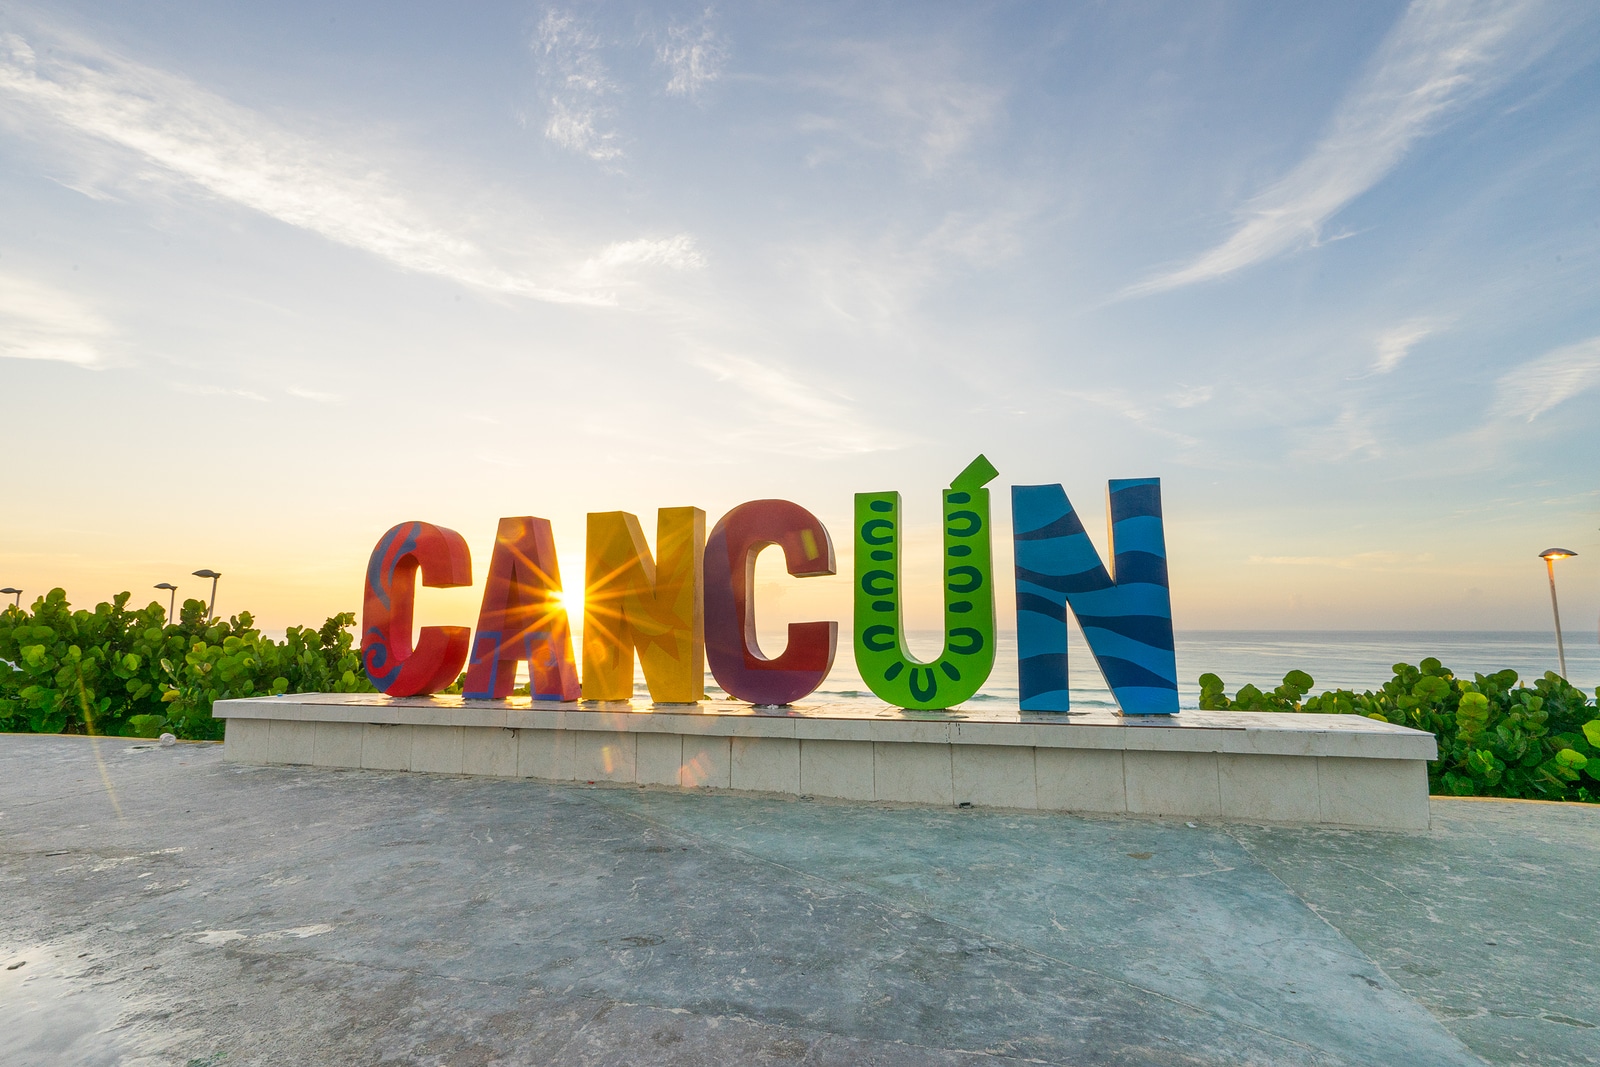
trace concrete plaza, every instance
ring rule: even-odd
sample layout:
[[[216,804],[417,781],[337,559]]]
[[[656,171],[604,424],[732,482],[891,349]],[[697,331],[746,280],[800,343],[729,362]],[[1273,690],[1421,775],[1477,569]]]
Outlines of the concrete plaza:
[[[0,734],[0,1064],[282,1065],[287,1064],[1363,1064],[1600,1064],[1600,807],[1434,800],[1432,831],[1409,833],[1274,828],[1141,818],[922,808],[437,775],[224,764],[220,746]]]

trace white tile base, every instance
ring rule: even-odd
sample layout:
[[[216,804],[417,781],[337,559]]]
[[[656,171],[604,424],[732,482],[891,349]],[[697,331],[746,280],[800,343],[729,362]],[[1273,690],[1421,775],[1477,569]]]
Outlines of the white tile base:
[[[683,736],[682,741],[682,759],[679,785],[686,787],[724,789],[731,789],[731,738],[715,736]]]
[[[733,737],[731,741],[731,788],[736,790],[797,795],[801,793],[800,741],[790,738]]]
[[[313,739],[313,765],[327,767],[360,767],[364,725],[355,723],[329,722],[313,723],[315,729]]]
[[[462,773],[470,775],[510,777],[516,776],[518,751],[517,730],[490,727],[486,728],[464,729],[462,743]]]
[[[1304,716],[1286,725],[1269,723],[1262,737],[1243,736],[1225,723],[1184,731],[1137,722],[1118,729],[995,722],[878,721],[825,718],[551,709],[519,713],[474,706],[421,706],[407,723],[389,706],[376,721],[362,721],[359,702],[219,701],[218,714],[227,719],[225,753],[230,762],[341,767],[804,795],[856,801],[1195,818],[1399,830],[1428,828],[1426,760],[1432,751],[1409,733],[1362,732],[1360,723],[1330,730],[1325,716]],[[1275,737],[1303,723],[1302,736]]]
[[[956,804],[968,803],[974,806],[1031,809],[1039,807],[1035,748],[999,745],[951,745],[953,780],[953,799]]]
[[[874,786],[874,744],[870,741],[826,740],[800,740],[800,788],[803,795],[856,800],[877,800]]]
[[[1127,751],[1123,755],[1128,814],[1216,817],[1222,815],[1217,753]]]
[[[267,748],[268,757],[267,762],[292,765],[311,765],[314,761],[314,750],[315,722],[301,721],[273,720],[270,724]]]
[[[1384,761],[1339,757],[1318,758],[1318,773],[1320,808],[1318,821],[1325,824],[1356,827],[1371,827],[1397,830],[1426,828],[1429,823],[1426,761]]]
[[[1120,814],[1127,812],[1127,794],[1123,752],[1091,749],[1039,748],[1035,750],[1035,774],[1037,805],[1038,809],[1086,813]]]
[[[226,722],[224,739],[224,757],[227,761],[249,764],[263,764],[272,762],[269,755],[269,739],[271,719],[235,719]]]
[[[411,770],[411,745],[413,726],[402,724],[365,724],[363,734],[361,767],[366,769],[389,770]]]
[[[873,778],[874,800],[937,806],[951,806],[954,802],[953,789],[951,745],[877,742],[872,745],[874,763]]]
[[[684,739],[680,734],[637,734],[636,751],[636,782],[640,784],[674,786],[681,784],[684,767]]]
[[[1281,822],[1312,823],[1320,822],[1319,761],[1313,757],[1285,756],[1246,756],[1218,754],[1220,809],[1235,818]]]
[[[555,781],[574,781],[574,741],[572,732],[556,729],[520,729],[515,731],[518,737],[517,776]]]
[[[573,762],[573,778],[578,781],[599,782],[632,783],[636,781],[636,734],[598,731],[574,731],[573,736],[574,753]]]
[[[463,772],[463,726],[448,726],[419,725],[412,727],[413,731],[410,770],[429,773],[459,774]]]

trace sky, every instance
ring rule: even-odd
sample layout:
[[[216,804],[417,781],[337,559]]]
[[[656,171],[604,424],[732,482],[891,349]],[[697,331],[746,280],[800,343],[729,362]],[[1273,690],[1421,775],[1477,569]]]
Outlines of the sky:
[[[1600,6],[1527,0],[1277,3],[568,4],[3,3],[0,14],[0,371],[7,478],[0,508],[0,580],[33,596],[59,585],[81,606],[168,580],[186,597],[210,591],[193,569],[220,570],[219,613],[249,609],[268,630],[358,608],[366,556],[391,524],[421,518],[462,532],[481,581],[500,515],[550,518],[569,588],[581,582],[585,513],[626,509],[654,536],[656,508],[697,505],[714,521],[742,500],[781,497],[807,506],[834,532],[840,576],[791,580],[769,551],[757,571],[761,629],[813,617],[849,622],[851,494],[898,489],[906,500],[910,625],[938,625],[938,492],[980,451],[995,464],[996,565],[1010,571],[1008,485],[1061,482],[1092,530],[1102,529],[1108,478],[1160,477],[1177,628],[1545,630],[1551,617],[1541,549],[1577,550],[1558,567],[1564,624],[1593,642],[1600,587]],[[472,623],[479,589],[423,592],[419,621]]]

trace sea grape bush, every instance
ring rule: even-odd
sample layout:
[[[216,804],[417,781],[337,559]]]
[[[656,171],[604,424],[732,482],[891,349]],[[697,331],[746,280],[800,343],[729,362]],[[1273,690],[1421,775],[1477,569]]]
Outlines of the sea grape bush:
[[[353,612],[334,615],[319,628],[289,627],[282,642],[261,635],[248,611],[223,621],[207,619],[204,601],[186,600],[179,619],[169,624],[164,606],[154,602],[142,609],[128,609],[131,594],[125,592],[91,610],[72,610],[62,589],[54,589],[27,609],[11,606],[0,612],[0,731],[55,733],[64,732],[150,737],[169,731],[185,739],[220,739],[224,723],[211,717],[212,704],[217,699],[309,691],[371,691],[349,629],[355,622]]]
[[[1315,681],[1303,671],[1289,671],[1282,684],[1267,693],[1247,683],[1230,699],[1219,676],[1209,673],[1200,676],[1201,709],[1343,714],[1357,714],[1434,733],[1438,741],[1439,758],[1429,764],[1430,793],[1600,802],[1600,688],[1592,704],[1587,694],[1551,671],[1528,687],[1512,669],[1462,680],[1435,658],[1426,658],[1418,665],[1394,664],[1394,678],[1375,691],[1333,690],[1308,698]]]

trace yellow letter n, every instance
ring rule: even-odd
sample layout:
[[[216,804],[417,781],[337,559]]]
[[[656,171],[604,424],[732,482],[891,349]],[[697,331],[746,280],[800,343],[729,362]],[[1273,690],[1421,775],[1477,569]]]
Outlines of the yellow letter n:
[[[652,700],[661,703],[689,703],[704,699],[703,563],[706,514],[696,507],[662,508],[658,510],[657,556],[653,559],[637,518],[626,511],[588,514],[581,695],[584,700],[629,700],[633,695],[633,663],[636,650]]]

